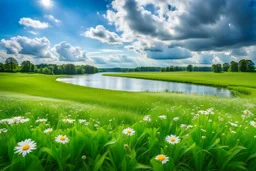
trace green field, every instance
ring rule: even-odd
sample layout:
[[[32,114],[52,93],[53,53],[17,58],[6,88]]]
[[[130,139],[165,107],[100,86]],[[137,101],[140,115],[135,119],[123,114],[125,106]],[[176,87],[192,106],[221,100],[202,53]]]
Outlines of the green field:
[[[5,128],[8,132],[0,131],[0,169],[5,170],[125,170],[193,170],[197,171],[212,170],[256,170],[256,123],[254,127],[255,116],[251,115],[256,112],[255,104],[256,100],[256,74],[248,73],[225,73],[221,74],[209,73],[180,73],[131,73],[121,75],[129,77],[193,83],[227,87],[234,90],[236,97],[232,98],[223,98],[212,96],[190,95],[164,92],[158,93],[143,92],[138,93],[104,90],[72,85],[55,81],[57,77],[37,74],[0,73],[0,129]],[[36,143],[36,149],[24,157],[20,154],[16,154],[14,149],[18,143],[26,139],[30,139]],[[65,144],[57,143],[54,139],[59,135],[66,135],[70,141]],[[167,135],[176,135],[181,141],[170,145],[166,140]],[[129,127],[136,132],[130,136],[123,133],[124,129]],[[161,163],[162,158],[156,159],[159,154],[163,154],[169,159],[165,164]],[[54,129],[49,133],[43,133],[48,128]],[[158,117],[165,114],[166,120]],[[11,118],[19,115],[25,118]],[[80,118],[86,120],[79,123]]]

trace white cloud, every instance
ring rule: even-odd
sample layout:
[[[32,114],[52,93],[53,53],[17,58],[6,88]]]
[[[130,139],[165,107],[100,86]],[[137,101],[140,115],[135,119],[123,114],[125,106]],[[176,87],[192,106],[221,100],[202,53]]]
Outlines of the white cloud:
[[[9,40],[2,39],[1,42],[2,48],[3,46],[6,50],[8,54],[16,54],[32,55],[36,58],[52,58],[53,56],[51,52],[50,51],[50,41],[45,37],[41,38],[37,38],[31,39],[26,37],[20,36],[16,36],[18,37],[13,37]]]
[[[36,29],[44,29],[49,27],[49,24],[45,22],[42,22],[38,20],[30,19],[32,18],[26,18],[24,17],[19,20],[19,24],[24,26],[26,27],[30,27]]]
[[[98,40],[104,43],[113,44],[122,44],[122,40],[121,39],[116,33],[108,31],[104,26],[100,25],[97,25],[99,26],[96,26],[96,28],[92,28],[92,27],[87,31],[83,34],[86,38],[87,37]]]
[[[30,31],[32,30],[28,31],[28,33],[35,35],[39,34],[38,33],[34,31]]]
[[[79,47],[75,47],[65,41],[64,41],[60,43],[55,45],[52,49],[52,51],[56,53],[56,54],[59,58],[60,61],[69,61],[73,62],[78,61],[85,61],[86,57],[86,52],[84,51]]]
[[[60,23],[61,21],[57,19],[52,15],[45,15],[44,17],[51,21],[56,23]]]

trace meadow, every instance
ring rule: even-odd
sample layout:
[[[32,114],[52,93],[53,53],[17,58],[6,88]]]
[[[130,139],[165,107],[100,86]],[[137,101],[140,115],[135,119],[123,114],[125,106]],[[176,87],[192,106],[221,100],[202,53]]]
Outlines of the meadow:
[[[154,93],[146,92],[137,93],[96,89],[67,84],[55,81],[58,76],[53,76],[37,74],[20,74],[0,73],[0,170],[122,170],[193,170],[197,171],[214,170],[256,170],[256,122],[255,117],[256,87],[255,74],[245,73],[226,73],[222,74],[208,73],[131,73],[121,75],[130,77],[171,81],[187,82],[227,87],[233,90],[236,96],[232,98],[223,98],[212,96],[191,95],[165,92]]]

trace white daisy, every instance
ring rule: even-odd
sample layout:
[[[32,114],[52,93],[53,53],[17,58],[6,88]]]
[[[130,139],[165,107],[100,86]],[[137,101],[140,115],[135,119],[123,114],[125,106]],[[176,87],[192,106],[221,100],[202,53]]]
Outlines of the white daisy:
[[[80,119],[78,120],[80,124],[85,124],[86,122],[86,120],[84,119]]]
[[[37,118],[36,123],[41,122],[39,123],[43,123],[47,122],[47,119],[38,119]]]
[[[174,117],[173,119],[174,121],[178,121],[179,119],[179,117]]]
[[[6,133],[8,130],[5,128],[1,128],[0,131],[0,135],[2,133]]]
[[[248,118],[254,115],[255,114],[251,114],[253,113],[248,110],[244,110],[243,113],[242,117],[244,118]]]
[[[55,140],[56,142],[64,144],[69,142],[69,138],[65,135],[57,135],[59,136],[55,137]]]
[[[158,155],[154,158],[159,161],[163,164],[167,163],[169,161],[169,157],[165,156],[167,155],[162,154]]]
[[[167,118],[166,115],[160,115],[159,118],[163,120],[165,120]]]
[[[143,120],[149,122],[151,122],[151,119],[149,115],[145,115],[147,116],[144,116]]]
[[[188,126],[185,124],[181,124],[180,127],[182,128],[186,128]]]
[[[63,119],[63,120],[64,123],[68,123],[72,124],[76,121],[73,119],[68,119],[70,118],[66,119]]]
[[[53,129],[51,128],[47,128],[49,129],[45,129],[44,132],[45,133],[49,133],[53,131]]]
[[[15,153],[22,154],[22,155],[24,158],[27,154],[36,149],[36,143],[30,139],[26,139],[25,141],[22,141],[18,143],[18,145],[13,149],[16,150]]]
[[[169,135],[164,139],[170,144],[178,144],[180,141],[179,137],[174,135]]]
[[[250,121],[250,125],[256,128],[256,122],[254,121]]]
[[[135,130],[134,130],[131,128],[127,128],[123,130],[122,133],[127,135],[130,136],[134,135],[135,134]]]

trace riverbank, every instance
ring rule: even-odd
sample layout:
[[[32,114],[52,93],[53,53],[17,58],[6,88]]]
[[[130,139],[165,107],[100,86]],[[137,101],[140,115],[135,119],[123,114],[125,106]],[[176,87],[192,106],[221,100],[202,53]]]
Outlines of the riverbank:
[[[156,73],[154,72],[144,72],[142,73],[134,73],[112,74],[103,74],[106,76],[110,76],[125,77],[134,78],[147,79],[154,80],[169,81],[176,82],[189,83],[201,85],[206,85],[218,87],[222,87],[237,91],[241,93],[240,95],[241,97],[250,98],[256,98],[256,73],[220,73],[198,72],[167,72],[169,73],[163,72]]]

